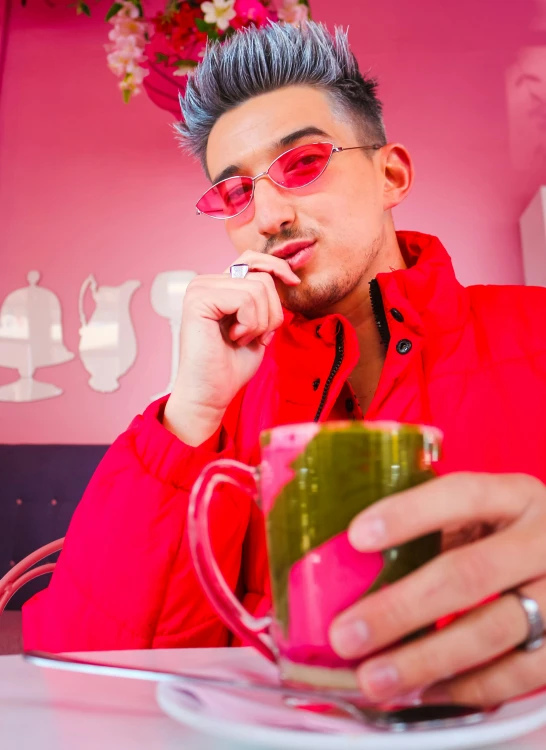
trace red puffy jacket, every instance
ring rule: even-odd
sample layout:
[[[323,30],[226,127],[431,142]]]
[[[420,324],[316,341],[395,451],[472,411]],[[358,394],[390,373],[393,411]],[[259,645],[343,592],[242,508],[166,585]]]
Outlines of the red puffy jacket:
[[[259,462],[259,431],[278,424],[328,419],[359,356],[357,336],[348,321],[337,314],[310,321],[288,313],[257,373],[228,408],[219,437],[195,449],[184,444],[160,424],[164,401],[152,405],[114,442],[95,473],[73,517],[60,558],[48,588],[31,599],[23,609],[24,647],[55,651],[227,645],[231,638],[202,593],[190,558],[186,522],[188,492],[204,465],[218,457],[234,457],[254,465]],[[487,472],[525,472],[546,481],[546,289],[514,286],[461,286],[455,278],[449,256],[436,238],[416,233],[399,233],[398,237],[408,268],[379,275],[369,288],[380,334],[388,348],[380,382],[365,418],[433,424],[445,431],[444,456],[438,467],[440,474],[460,470]],[[217,496],[210,511],[213,546],[226,579],[248,609],[260,615],[269,608],[270,600],[263,526],[259,509],[245,496],[226,486]]]

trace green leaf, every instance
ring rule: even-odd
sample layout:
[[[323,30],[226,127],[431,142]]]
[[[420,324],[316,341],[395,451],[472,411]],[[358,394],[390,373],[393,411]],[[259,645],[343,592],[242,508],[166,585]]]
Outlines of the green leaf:
[[[127,89],[125,89],[122,91],[124,103],[129,103],[131,98],[132,93],[131,90]]]
[[[77,10],[77,14],[82,14],[82,13],[89,17],[91,16],[91,11],[88,5],[84,2],[80,2],[78,5]]]
[[[180,59],[173,63],[174,66],[179,67],[186,66],[197,67],[198,63],[193,60],[185,59]]]
[[[204,19],[198,18],[196,18],[195,21],[196,26],[199,31],[208,33],[209,29],[214,26],[213,24],[209,24],[204,21]]]
[[[168,62],[169,58],[168,55],[165,54],[161,52],[156,52],[156,62]]]
[[[104,21],[108,21],[115,15],[123,8],[122,4],[118,2],[115,2],[110,8],[107,13]]]
[[[199,31],[206,33],[209,39],[214,41],[219,40],[220,36],[217,29],[216,24],[210,23],[206,23],[202,18],[196,18],[195,21],[196,26]]]

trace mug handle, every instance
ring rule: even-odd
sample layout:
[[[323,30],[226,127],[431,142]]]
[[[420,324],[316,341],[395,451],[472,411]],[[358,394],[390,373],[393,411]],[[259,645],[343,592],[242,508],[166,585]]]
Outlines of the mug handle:
[[[230,459],[218,459],[205,466],[190,492],[188,512],[188,524],[190,551],[199,580],[209,600],[227,627],[241,639],[248,642],[272,662],[277,662],[275,647],[266,632],[272,621],[272,617],[255,618],[243,607],[227,584],[214,557],[209,532],[208,513],[211,499],[217,486],[223,484],[230,484],[247,493],[254,502],[258,499],[257,471],[240,462]]]

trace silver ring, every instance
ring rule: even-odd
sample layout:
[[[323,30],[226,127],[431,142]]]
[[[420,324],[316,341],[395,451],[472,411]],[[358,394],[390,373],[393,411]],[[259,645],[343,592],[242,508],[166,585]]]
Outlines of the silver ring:
[[[544,644],[545,638],[546,625],[542,616],[538,603],[533,599],[525,595],[515,588],[509,592],[507,592],[515,595],[519,601],[525,613],[528,623],[528,635],[524,642],[520,644],[519,648],[525,651],[533,651],[539,648]]]
[[[236,278],[243,279],[245,278],[249,271],[249,266],[246,264],[235,264],[230,266],[230,274],[232,278]]]

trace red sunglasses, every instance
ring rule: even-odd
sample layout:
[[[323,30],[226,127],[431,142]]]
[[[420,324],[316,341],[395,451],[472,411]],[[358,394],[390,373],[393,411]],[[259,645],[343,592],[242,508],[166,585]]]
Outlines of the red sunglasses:
[[[380,144],[342,148],[327,142],[321,142],[298,146],[283,153],[274,160],[267,170],[253,177],[243,176],[235,176],[227,178],[215,184],[207,190],[196,204],[197,214],[204,214],[217,219],[233,218],[243,212],[250,204],[254,195],[255,181],[266,176],[281,188],[290,189],[302,188],[314,182],[326,169],[334,153],[357,149],[377,150],[381,148]]]

